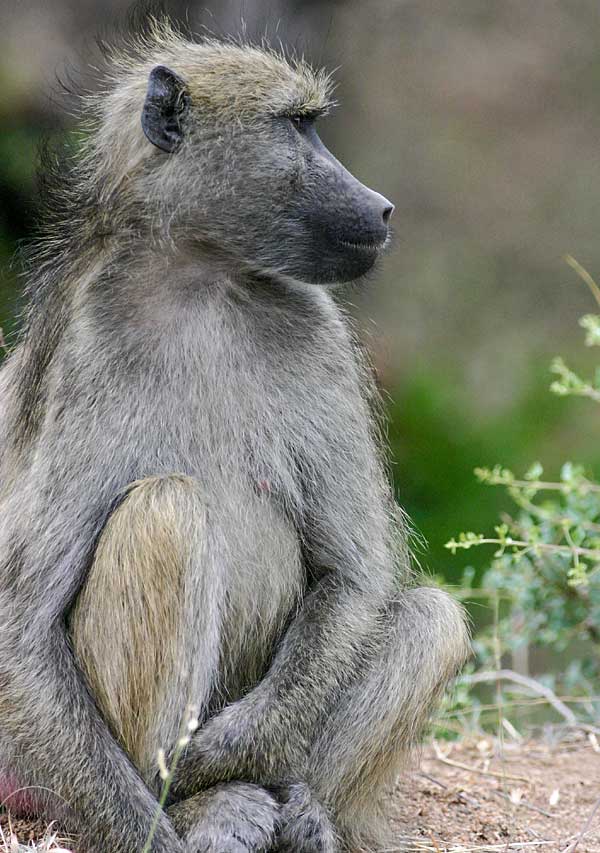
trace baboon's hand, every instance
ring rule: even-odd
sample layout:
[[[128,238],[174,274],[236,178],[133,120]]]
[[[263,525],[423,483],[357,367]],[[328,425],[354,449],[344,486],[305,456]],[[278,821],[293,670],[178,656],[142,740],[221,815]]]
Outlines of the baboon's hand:
[[[254,704],[250,696],[228,707],[207,721],[195,734],[178,763],[172,790],[178,798],[192,795],[203,789],[226,781],[241,780],[263,784],[279,784],[282,779],[299,778],[303,762],[303,754],[298,744],[283,736],[277,737],[279,729],[275,721],[269,719],[269,711]],[[275,750],[273,739],[277,742]]]
[[[218,717],[211,719],[196,732],[178,761],[171,790],[178,798],[190,797],[201,791],[219,784],[239,779],[251,782],[258,782],[256,775],[248,773],[244,759],[239,734],[234,726],[225,725],[223,720]]]
[[[176,830],[184,839],[186,853],[265,853],[273,848],[279,824],[280,806],[268,792],[256,785],[234,782],[213,787],[169,808],[168,814]]]
[[[284,793],[280,821],[281,827],[276,849],[278,853],[335,853],[339,848],[337,836],[332,822],[326,810],[314,797],[305,783],[297,783],[289,786]]]

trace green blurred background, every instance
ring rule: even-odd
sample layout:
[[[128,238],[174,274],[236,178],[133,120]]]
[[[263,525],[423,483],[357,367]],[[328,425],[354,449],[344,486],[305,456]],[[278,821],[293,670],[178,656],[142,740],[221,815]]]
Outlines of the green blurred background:
[[[490,530],[506,502],[504,494],[476,483],[472,468],[499,462],[519,471],[538,458],[553,477],[564,459],[572,458],[600,470],[594,407],[550,396],[548,362],[560,352],[585,373],[592,360],[582,347],[578,316],[594,308],[589,294],[562,259],[569,252],[593,273],[600,274],[600,243],[596,234],[600,211],[600,6],[593,0],[526,2],[519,0],[313,0],[248,0],[233,2],[174,0],[163,4],[176,20],[185,20],[192,28],[279,38],[337,72],[339,109],[321,124],[322,138],[355,174],[396,202],[393,247],[367,288],[347,293],[386,393],[397,496],[430,546],[418,555],[424,568],[456,582],[466,562],[479,567],[490,557],[481,549],[453,558],[442,546],[457,530]],[[18,264],[13,261],[15,250],[31,234],[36,206],[35,171],[36,149],[41,137],[64,133],[72,124],[69,99],[62,95],[55,79],[72,77],[93,89],[98,52],[93,39],[125,19],[131,3],[122,0],[0,0],[0,324],[10,340],[19,308]]]

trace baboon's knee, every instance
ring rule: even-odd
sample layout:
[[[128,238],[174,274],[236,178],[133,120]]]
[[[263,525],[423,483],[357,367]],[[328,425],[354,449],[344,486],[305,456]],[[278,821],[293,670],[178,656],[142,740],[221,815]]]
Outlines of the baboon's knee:
[[[414,649],[415,654],[425,668],[421,677],[423,685],[438,683],[443,684],[455,675],[468,658],[471,652],[466,616],[463,607],[446,592],[437,588],[421,587],[404,591],[393,606],[394,624],[393,632],[397,637],[398,642],[405,651],[407,643]]]
[[[387,845],[387,822],[381,811],[383,793],[406,764],[412,747],[418,739],[444,689],[469,655],[468,633],[462,608],[445,592],[431,587],[402,590],[388,611],[388,629],[380,651],[366,679],[358,681],[345,698],[343,705],[327,726],[315,749],[316,788],[334,811],[346,849],[380,850]]]
[[[177,659],[179,626],[181,619],[185,571],[191,557],[200,558],[203,542],[205,506],[197,484],[193,479],[182,475],[152,477],[135,482],[129,486],[121,502],[109,518],[100,537],[88,577],[78,597],[70,622],[70,629],[76,656],[99,706],[121,742],[140,769],[153,749],[150,735],[155,714]]]
[[[371,690],[379,708],[381,721],[386,719],[392,739],[400,752],[418,739],[437,702],[451,679],[455,676],[470,654],[469,636],[464,610],[449,594],[437,588],[423,587],[403,590],[389,609],[389,632],[367,690]]]

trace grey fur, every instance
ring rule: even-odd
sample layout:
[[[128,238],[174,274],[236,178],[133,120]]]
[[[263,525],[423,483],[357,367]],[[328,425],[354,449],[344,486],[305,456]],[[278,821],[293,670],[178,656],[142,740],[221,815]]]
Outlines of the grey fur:
[[[0,371],[0,772],[5,786],[41,786],[54,792],[44,807],[61,810],[83,836],[79,849],[110,853],[140,851],[150,828],[160,782],[154,761],[159,746],[172,751],[188,702],[199,706],[201,724],[177,768],[170,814],[161,817],[152,846],[154,853],[261,850],[331,851],[378,848],[382,823],[377,808],[383,788],[397,772],[444,686],[463,661],[469,643],[459,607],[438,590],[412,589],[405,538],[381,460],[372,377],[342,310],[319,281],[339,280],[373,263],[376,251],[369,227],[386,200],[363,187],[308,136],[299,142],[284,120],[286,112],[326,108],[326,78],[271,52],[237,45],[189,44],[162,23],[148,39],[113,57],[112,86],[90,108],[96,120],[85,152],[57,193],[65,212],[56,211],[32,260],[31,304],[23,339]],[[187,82],[190,105],[183,142],[172,155],[156,149],[145,139],[139,122],[149,70],[164,64]],[[315,213],[337,241],[316,253],[306,217]]]

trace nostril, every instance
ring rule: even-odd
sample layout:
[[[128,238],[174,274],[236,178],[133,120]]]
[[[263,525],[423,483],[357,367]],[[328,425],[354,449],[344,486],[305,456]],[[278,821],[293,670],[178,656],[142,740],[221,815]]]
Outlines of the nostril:
[[[391,204],[385,208],[382,215],[383,221],[385,225],[388,225],[391,217],[394,211],[394,205]]]

